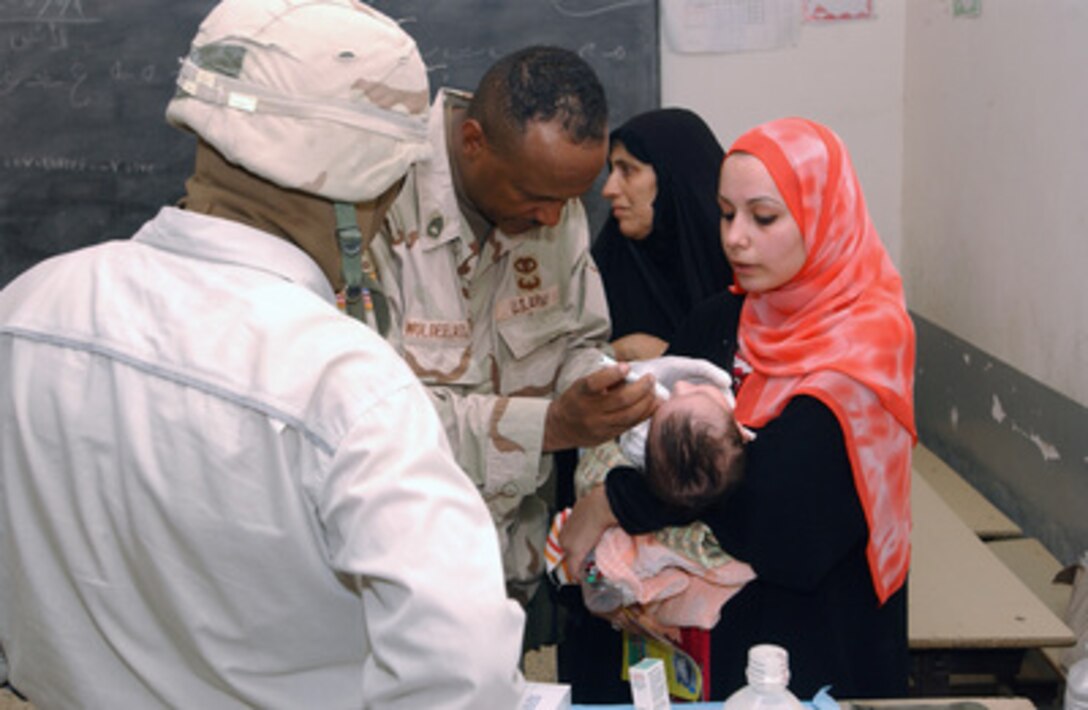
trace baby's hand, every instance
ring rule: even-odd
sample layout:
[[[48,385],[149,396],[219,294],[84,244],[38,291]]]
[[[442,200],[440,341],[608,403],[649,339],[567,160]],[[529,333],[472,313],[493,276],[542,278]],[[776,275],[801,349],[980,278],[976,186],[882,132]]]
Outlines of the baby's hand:
[[[653,638],[664,643],[680,644],[681,638],[681,632],[678,627],[662,625],[647,607],[640,604],[635,604],[623,607],[602,616],[608,620],[616,630],[624,629],[631,634]]]

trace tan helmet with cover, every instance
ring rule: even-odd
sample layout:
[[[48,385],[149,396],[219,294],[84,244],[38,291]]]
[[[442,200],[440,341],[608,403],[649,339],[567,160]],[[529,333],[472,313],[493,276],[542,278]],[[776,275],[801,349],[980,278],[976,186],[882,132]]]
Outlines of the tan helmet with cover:
[[[399,180],[413,163],[430,157],[426,128],[429,98],[426,68],[413,39],[397,23],[358,0],[222,0],[203,21],[180,68],[176,94],[166,109],[169,122],[194,132],[232,162],[277,185],[324,197],[334,202],[357,203],[375,199]]]

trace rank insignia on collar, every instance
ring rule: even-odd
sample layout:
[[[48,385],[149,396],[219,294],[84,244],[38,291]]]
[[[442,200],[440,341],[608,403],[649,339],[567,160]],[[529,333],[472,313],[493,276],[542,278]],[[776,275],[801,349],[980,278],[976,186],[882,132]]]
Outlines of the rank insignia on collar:
[[[427,225],[426,230],[427,235],[433,238],[438,237],[442,232],[444,225],[444,218],[439,214],[432,216]]]

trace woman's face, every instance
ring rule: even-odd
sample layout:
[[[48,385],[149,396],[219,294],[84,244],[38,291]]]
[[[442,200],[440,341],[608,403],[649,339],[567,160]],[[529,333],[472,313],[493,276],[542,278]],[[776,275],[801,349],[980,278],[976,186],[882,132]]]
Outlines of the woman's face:
[[[654,212],[653,206],[657,193],[657,183],[656,174],[652,166],[635,158],[621,143],[615,142],[611,148],[610,159],[611,171],[602,189],[602,195],[611,202],[613,215],[617,221],[621,233],[628,238],[638,240],[646,238],[652,232]]]
[[[771,176],[761,161],[750,154],[736,153],[726,158],[722,168],[718,199],[721,212],[721,238],[724,251],[739,286],[751,293],[766,292],[777,288],[790,281],[804,266],[806,255],[802,234]]]

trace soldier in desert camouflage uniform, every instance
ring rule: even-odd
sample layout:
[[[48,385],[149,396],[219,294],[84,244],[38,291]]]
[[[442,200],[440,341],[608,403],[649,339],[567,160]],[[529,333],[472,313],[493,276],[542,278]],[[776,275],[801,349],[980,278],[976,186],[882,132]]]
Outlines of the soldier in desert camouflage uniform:
[[[505,57],[489,70],[474,96],[443,89],[432,105],[429,130],[435,158],[417,166],[390,212],[381,237],[372,245],[371,256],[386,299],[391,326],[386,334],[428,388],[442,418],[459,462],[481,491],[499,529],[509,593],[527,603],[544,571],[542,552],[550,514],[546,493],[553,467],[551,451],[601,443],[648,416],[655,405],[649,381],[625,384],[623,367],[600,368],[600,349],[606,349],[610,328],[601,280],[590,257],[588,223],[579,196],[589,189],[605,162],[607,110],[603,90],[592,69],[572,52],[536,46]]]

